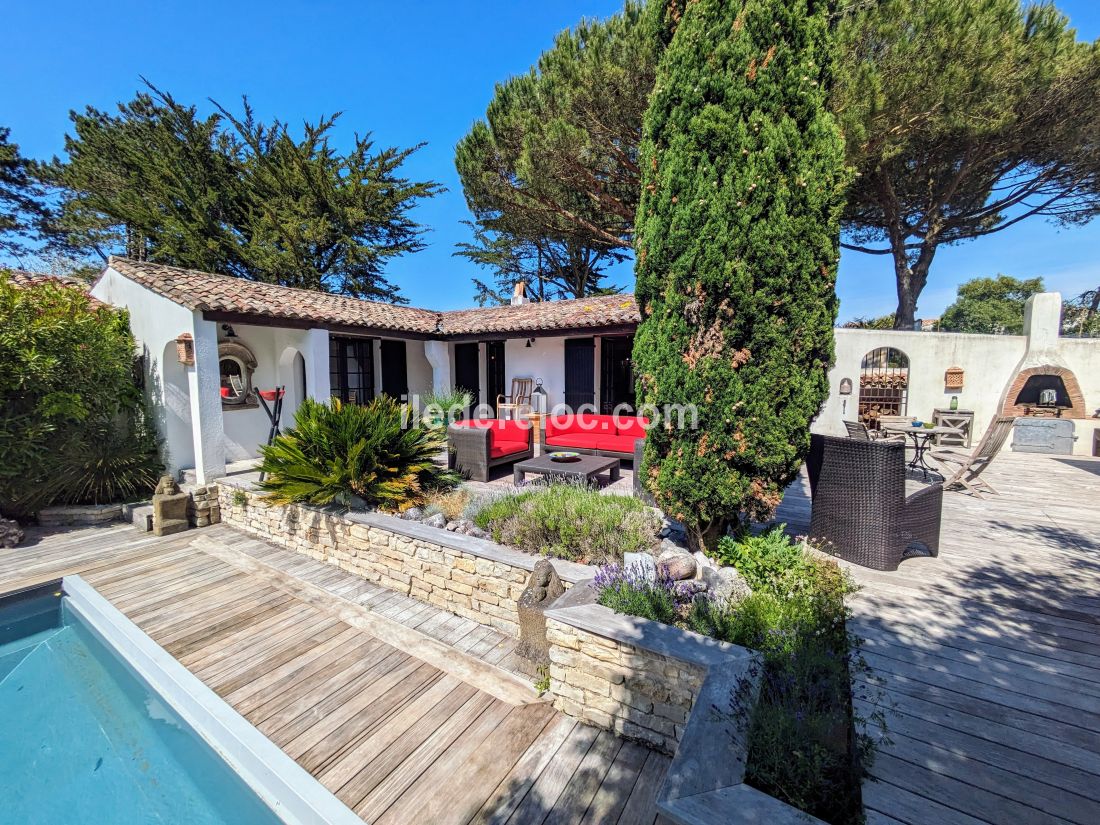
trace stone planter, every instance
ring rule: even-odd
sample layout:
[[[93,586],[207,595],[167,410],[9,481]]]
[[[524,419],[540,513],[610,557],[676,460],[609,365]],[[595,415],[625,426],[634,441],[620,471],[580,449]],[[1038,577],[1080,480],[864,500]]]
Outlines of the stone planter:
[[[38,518],[39,524],[45,526],[96,525],[118,520],[123,520],[123,504],[107,504],[105,505],[68,505],[47,507],[38,512]]]

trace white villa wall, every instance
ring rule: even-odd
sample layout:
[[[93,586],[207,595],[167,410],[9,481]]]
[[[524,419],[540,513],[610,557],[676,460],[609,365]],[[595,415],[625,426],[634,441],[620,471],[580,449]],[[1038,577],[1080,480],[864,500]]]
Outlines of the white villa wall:
[[[1017,368],[1027,349],[1027,338],[1022,336],[842,329],[835,332],[836,364],[829,374],[830,395],[813,427],[814,432],[841,435],[845,433],[843,421],[857,421],[860,367],[864,355],[876,348],[890,346],[903,352],[910,358],[908,405],[908,414],[929,421],[935,408],[948,408],[953,395],[958,396],[959,408],[975,412],[975,441],[999,412],[1002,394],[1017,373]],[[1089,413],[1100,407],[1100,340],[1060,338],[1055,346],[1059,354],[1079,379]],[[1075,454],[1091,455],[1093,432],[1100,424],[1098,419],[1075,420],[1076,433]],[[945,372],[950,366],[964,369],[963,390],[946,390],[944,384]],[[840,383],[845,377],[853,381],[852,395],[839,395]]]
[[[564,402],[564,337],[536,337],[530,348],[526,347],[527,338],[505,340],[505,393],[509,392],[511,381],[515,378],[525,378],[542,379],[547,395],[548,410]]]
[[[195,451],[188,375],[195,368],[182,365],[177,359],[175,341],[183,332],[195,336],[196,323],[204,323],[193,312],[133,282],[108,268],[89,292],[104,303],[128,308],[131,329],[145,362],[146,391],[151,403],[155,425],[163,443],[164,458],[170,473],[194,466]]]
[[[406,344],[407,372],[407,378],[410,395],[416,394],[422,396],[431,390],[433,385],[433,371],[425,353],[425,342],[417,340],[408,340]]]

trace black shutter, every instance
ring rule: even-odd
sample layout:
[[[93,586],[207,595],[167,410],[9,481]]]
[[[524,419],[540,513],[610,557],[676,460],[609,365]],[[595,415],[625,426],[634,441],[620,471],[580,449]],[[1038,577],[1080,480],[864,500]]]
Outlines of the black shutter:
[[[491,341],[486,344],[487,391],[489,396],[487,401],[492,407],[495,416],[497,410],[497,397],[505,393],[505,349],[503,341]]]
[[[566,339],[565,344],[564,366],[565,380],[565,404],[575,413],[582,405],[593,405],[595,400],[594,361],[594,338]]]
[[[397,400],[408,393],[407,363],[406,342],[402,340],[381,340],[380,345],[381,369],[381,389],[383,393]]]
[[[471,410],[480,403],[479,380],[479,356],[477,343],[459,343],[454,346],[455,370],[455,384],[456,388],[465,390],[471,393],[473,398]],[[470,410],[466,410],[469,416]]]

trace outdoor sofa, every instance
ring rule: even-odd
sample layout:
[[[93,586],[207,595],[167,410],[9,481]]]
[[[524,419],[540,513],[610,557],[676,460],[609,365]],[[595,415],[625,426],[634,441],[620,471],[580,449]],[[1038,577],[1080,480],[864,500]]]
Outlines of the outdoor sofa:
[[[554,451],[570,451],[629,460],[634,460],[636,442],[645,438],[648,419],[641,417],[586,414],[550,416],[545,419],[545,428],[540,431],[541,454]]]
[[[901,442],[871,441],[813,434],[807,463],[812,499],[812,514],[809,538],[821,544],[827,552],[864,567],[886,571],[896,570],[903,559],[915,553],[914,545],[922,545],[924,550],[916,553],[938,555],[943,485],[935,483],[906,496],[905,446]]]
[[[534,428],[529,420],[480,419],[454,422],[448,428],[448,446],[449,466],[471,479],[484,482],[489,480],[489,472],[491,468],[521,460],[532,458],[534,454]]]

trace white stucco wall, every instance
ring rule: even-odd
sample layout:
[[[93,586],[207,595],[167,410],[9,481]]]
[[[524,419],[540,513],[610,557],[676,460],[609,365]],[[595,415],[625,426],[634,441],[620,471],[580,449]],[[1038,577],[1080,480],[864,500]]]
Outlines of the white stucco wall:
[[[432,367],[425,354],[425,341],[409,340],[406,344],[406,350],[408,385],[410,394],[423,395],[432,389],[434,377]]]
[[[506,340],[505,345],[505,393],[509,392],[511,381],[515,378],[525,378],[542,379],[543,387],[547,393],[548,410],[564,402],[564,338],[555,337],[535,338],[530,348],[526,347],[527,338]]]
[[[905,353],[910,359],[908,405],[908,414],[929,421],[935,408],[948,408],[952,395],[958,395],[959,408],[975,411],[974,443],[999,411],[1002,393],[1013,378],[1028,345],[1025,336],[1002,336],[947,333],[836,329],[836,364],[829,374],[830,395],[812,428],[815,432],[844,435],[843,420],[857,421],[860,367],[864,355],[878,347],[892,347]],[[1053,345],[1078,377],[1089,413],[1100,407],[1100,340],[1061,338]],[[1074,421],[1078,437],[1075,443],[1075,454],[1091,454],[1093,432],[1100,420],[1085,419]],[[944,384],[945,372],[950,366],[964,369],[964,385],[961,391],[946,390]],[[839,386],[844,377],[852,380],[853,390],[850,396],[839,396]]]
[[[90,291],[93,296],[106,303],[128,309],[130,318],[130,325],[139,350],[145,358],[146,391],[151,403],[154,422],[162,441],[162,454],[169,472],[174,473],[181,469],[193,467],[195,455],[188,373],[195,368],[181,365],[176,356],[175,339],[183,333],[195,335],[195,313],[133,282],[108,268]]]

